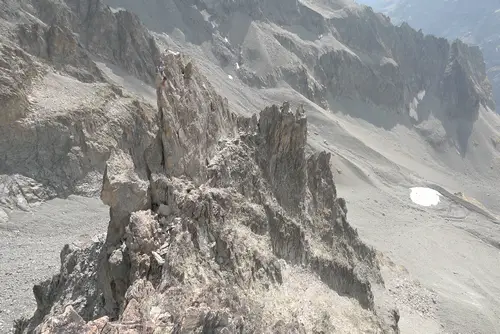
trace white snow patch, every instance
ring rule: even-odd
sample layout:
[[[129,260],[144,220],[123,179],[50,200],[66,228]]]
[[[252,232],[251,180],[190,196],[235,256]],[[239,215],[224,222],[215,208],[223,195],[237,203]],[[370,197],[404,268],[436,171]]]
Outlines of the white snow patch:
[[[423,206],[433,206],[437,205],[440,201],[440,196],[442,196],[440,193],[433,189],[424,187],[414,187],[409,190],[411,190],[410,197],[412,201],[416,204]]]
[[[231,80],[233,80],[233,76],[232,75],[228,75],[228,78]]]
[[[412,102],[410,104],[409,113],[410,117],[414,118],[417,122],[418,120],[418,113],[416,112],[418,105],[418,101],[415,97]]]
[[[425,96],[426,92],[424,89],[417,94],[417,96],[410,102],[409,107],[409,115],[417,121],[419,120],[417,111],[419,103],[422,101]]]
[[[117,13],[121,11],[126,11],[126,9],[122,8],[121,7],[117,8],[110,7],[111,12],[113,13]]]
[[[237,63],[235,64],[236,68],[236,69],[240,69],[240,67],[239,63]]]
[[[179,55],[180,53],[181,52],[177,52],[170,50],[166,50],[166,54],[171,54],[175,56]]]
[[[207,11],[208,10],[203,9],[205,10],[200,11],[200,13],[203,17],[206,22],[210,22],[211,16]]]
[[[398,63],[392,58],[387,57],[383,57],[380,62],[381,67],[382,66],[386,66],[384,65],[390,64],[395,67],[399,67]]]
[[[225,36],[224,41],[229,44],[229,41],[227,37],[226,38]]]
[[[418,98],[420,101],[425,97],[426,92],[427,91],[423,90],[421,91],[417,94]]]

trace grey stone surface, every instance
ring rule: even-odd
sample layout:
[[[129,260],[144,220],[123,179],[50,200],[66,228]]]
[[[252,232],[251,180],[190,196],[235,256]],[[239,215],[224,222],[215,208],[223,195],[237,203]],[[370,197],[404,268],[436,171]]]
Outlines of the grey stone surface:
[[[486,0],[479,3],[463,0],[450,2],[442,1],[426,1],[398,0],[387,1],[371,0],[359,1],[371,6],[377,11],[381,11],[389,16],[394,24],[399,24],[404,21],[416,29],[422,29],[426,33],[453,39],[459,38],[466,43],[480,47],[485,59],[488,76],[492,84],[497,110],[500,103],[500,63],[498,46],[500,42],[500,16],[498,10],[498,2],[491,0]]]
[[[134,6],[146,26],[133,13],[89,0],[6,1],[0,5],[2,34],[0,73],[0,99],[9,107],[0,110],[0,204],[0,224],[14,224],[10,212],[32,212],[38,203],[75,194],[99,197],[110,208],[107,234],[85,246],[64,246],[58,275],[34,286],[37,308],[32,318],[17,323],[20,332],[51,333],[169,333],[173,332],[248,333],[297,333],[370,332],[399,333],[400,314],[395,305],[418,311],[426,325],[435,328],[432,294],[410,281],[400,285],[402,274],[386,283],[394,289],[388,293],[380,267],[387,267],[373,248],[364,243],[347,219],[349,203],[338,195],[331,165],[342,158],[331,150],[358,142],[342,132],[324,137],[325,152],[308,133],[309,120],[305,107],[293,102],[274,105],[262,97],[236,106],[218,93],[232,80],[241,92],[281,92],[288,86],[308,104],[308,110],[324,107],[310,118],[327,125],[320,132],[340,129],[327,113],[340,100],[349,99],[382,108],[388,114],[382,118],[368,109],[348,108],[347,112],[388,131],[400,124],[421,126],[430,117],[437,119],[441,143],[455,143],[462,159],[473,145],[469,137],[477,120],[487,116],[493,102],[480,51],[464,44],[426,36],[406,26],[393,27],[385,17],[346,1],[167,1],[156,14],[163,20],[155,27],[192,52],[194,45],[204,50],[203,59],[172,52],[161,53],[148,28],[155,28],[145,13],[156,6],[122,0],[121,6]],[[364,163],[383,166],[374,177],[387,177],[379,185],[412,178],[403,168],[371,149],[363,148]],[[160,86],[154,68],[160,58],[166,62],[166,86]],[[220,76],[207,62],[223,67],[238,65],[232,76]],[[263,103],[259,116],[245,117],[238,114]],[[9,294],[16,290],[9,281]]]

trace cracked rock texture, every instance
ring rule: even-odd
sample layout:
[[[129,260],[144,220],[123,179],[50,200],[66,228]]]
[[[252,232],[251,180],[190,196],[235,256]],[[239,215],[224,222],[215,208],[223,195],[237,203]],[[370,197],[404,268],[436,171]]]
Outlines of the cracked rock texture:
[[[185,118],[197,120],[179,125],[185,136],[183,140],[163,122],[158,129],[158,137],[142,153],[142,167],[129,152],[116,151],[107,162],[101,198],[110,208],[110,222],[106,240],[96,242],[84,249],[64,249],[61,254],[61,272],[52,279],[35,287],[38,308],[27,329],[36,333],[99,331],[140,333],[203,332],[219,333],[250,332],[288,333],[325,332],[397,332],[397,311],[388,311],[388,305],[377,305],[371,286],[383,284],[374,251],[360,241],[356,231],[347,223],[345,203],[337,197],[329,162],[330,155],[323,152],[305,156],[307,122],[301,108],[292,113],[288,104],[266,108],[258,118],[245,119],[234,116],[210,87],[202,88],[194,80],[198,74],[196,68],[191,79],[171,84],[185,96],[169,95],[169,102],[162,99],[168,89],[158,88],[158,107],[162,119],[177,116],[167,105],[178,105]],[[325,290],[354,313],[345,314],[337,307],[323,309],[312,296],[296,296],[304,303],[310,303],[298,319],[292,320],[286,305],[270,310],[265,298],[294,298],[283,288],[302,275],[315,287]],[[200,134],[196,131],[186,131],[193,126],[204,126],[205,114],[214,113],[212,120],[223,119],[227,121],[210,123],[212,137],[199,146],[191,144]],[[202,162],[185,165],[187,172],[178,173],[167,168],[165,156],[171,151],[180,152],[172,156],[181,165],[187,154]],[[173,78],[181,78],[181,66],[172,65]],[[320,313],[324,318],[319,324],[315,319]],[[171,56],[180,64],[183,56]],[[285,189],[284,180],[293,180]]]
[[[91,43],[103,43],[103,33],[98,40],[75,41],[64,29],[77,29],[66,22],[62,27],[45,29],[41,23],[30,31],[25,30],[28,18],[10,29],[14,36],[21,36],[27,44],[11,45],[14,61],[22,62],[24,69],[33,69],[33,83],[18,87],[18,92],[29,91],[28,108],[3,123],[3,145],[20,149],[3,150],[2,170],[6,175],[1,194],[6,206],[22,208],[31,202],[78,191],[100,194],[102,201],[111,208],[107,236],[96,237],[87,247],[67,246],[61,251],[61,271],[52,278],[33,287],[38,309],[29,321],[18,323],[18,332],[40,333],[123,332],[137,333],[204,332],[222,333],[245,332],[292,333],[346,331],[374,331],[397,332],[397,311],[388,303],[378,303],[372,289],[383,285],[374,250],[362,243],[354,229],[347,223],[345,202],[337,196],[327,153],[306,154],[307,122],[302,107],[292,112],[289,103],[264,109],[258,117],[246,118],[230,113],[227,100],[216,94],[211,84],[189,59],[172,53],[164,55],[168,77],[165,87],[157,84],[154,107],[147,101],[137,99],[107,81],[102,71],[90,61]],[[69,2],[53,4],[63,6],[56,22],[64,22],[65,15],[81,15],[81,8]],[[76,87],[71,102],[46,95],[47,87],[65,90]],[[134,74],[125,57],[112,60]],[[298,318],[294,304],[308,305]],[[76,75],[72,68],[76,63],[87,75]],[[47,13],[38,8],[38,16],[46,19]],[[145,56],[153,63],[151,53],[146,49]],[[57,47],[48,47],[54,37]],[[296,294],[299,286],[308,287]],[[64,65],[55,59],[66,59]],[[104,13],[113,13],[100,7]]]
[[[426,0],[422,1],[402,0],[381,1],[377,0],[364,0],[363,2],[388,15],[395,24],[405,21],[415,28],[421,29],[426,33],[430,33],[451,39],[459,38],[466,43],[480,47],[485,59],[488,76],[492,84],[496,104],[500,105],[500,60],[498,56],[500,39],[500,14],[497,1],[491,0],[485,0],[478,4],[464,0],[455,1],[451,3]]]
[[[72,194],[95,195],[99,193],[106,162],[114,148],[126,150],[148,143],[157,129],[156,108],[144,100],[130,95],[108,81],[94,60],[96,56],[102,61],[117,65],[147,82],[153,83],[155,59],[159,59],[159,52],[152,38],[134,15],[127,12],[114,13],[97,2],[22,1],[3,4],[2,23],[8,33],[1,37],[0,52],[2,56],[0,79],[0,100],[5,107],[0,114],[0,173],[5,180],[0,193],[0,202],[10,208],[22,207],[24,202],[39,201]]]
[[[360,240],[357,231],[348,222],[346,201],[337,195],[328,152],[306,152],[308,123],[303,106],[271,105],[249,118],[237,114],[196,62],[180,53],[161,53],[154,39],[134,13],[109,8],[98,0],[4,0],[0,5],[0,102],[8,107],[0,110],[0,204],[8,210],[28,210],[33,203],[73,194],[97,196],[109,207],[109,230],[86,246],[64,246],[59,274],[33,287],[37,308],[31,319],[16,323],[20,333],[398,333],[399,312],[386,292],[375,251]],[[308,1],[167,1],[174,13],[162,17],[176,34],[205,47],[220,64],[238,63],[237,78],[247,86],[274,89],[284,82],[308,99],[327,108],[335,98],[357,98],[393,110],[404,110],[423,90],[428,99],[438,99],[443,123],[453,118],[472,125],[479,107],[491,107],[491,90],[486,79],[480,52],[465,45],[425,36],[405,26],[397,28],[369,10],[329,1],[330,13]],[[230,46],[220,32],[231,31],[232,22],[245,23],[250,37],[229,34]],[[154,69],[161,57],[165,62],[168,81],[162,87]],[[444,128],[463,139],[463,147],[467,147],[468,126]],[[306,27],[305,39],[297,39],[292,27]],[[1,208],[0,222],[9,218]],[[116,78],[126,78],[119,87]]]
[[[166,45],[196,50],[199,45],[204,46],[192,54],[201,61],[208,59],[236,78],[247,87],[272,90],[287,87],[325,109],[336,109],[338,101],[345,100],[363,101],[394,113],[393,118],[414,118],[414,125],[424,122],[432,115],[442,123],[448,137],[455,141],[461,154],[465,156],[472,125],[478,117],[480,108],[494,109],[495,105],[482,54],[478,47],[471,47],[460,41],[449,41],[414,30],[408,25],[394,26],[386,16],[348,0],[311,1],[307,0],[253,0],[218,1],[198,0],[185,1],[171,0],[145,5],[133,0],[104,0],[110,6],[132,10],[140,16],[152,31],[170,34]],[[376,124],[375,116],[360,112],[354,115]]]
[[[101,64],[120,67],[128,74],[152,85],[155,81],[155,66],[160,58],[159,48],[146,27],[174,35],[181,31],[185,42],[208,46],[206,57],[225,68],[238,63],[234,76],[247,86],[274,89],[285,83],[301,95],[325,108],[335,105],[335,100],[358,99],[414,117],[417,126],[434,115],[442,124],[441,133],[421,133],[440,149],[446,143],[456,146],[463,157],[470,148],[470,139],[479,108],[492,108],[491,86],[487,80],[481,52],[464,44],[424,35],[405,25],[395,28],[384,16],[346,1],[329,1],[328,5],[306,1],[212,1],[168,1],[162,6],[121,0],[105,2],[110,5],[133,9],[146,23],[142,24],[137,15],[122,9],[113,9],[96,0],[64,0],[19,1],[7,0],[0,5],[1,25],[4,30],[0,47],[0,101],[5,107],[0,115],[0,173],[10,178],[17,174],[30,179],[29,184],[41,184],[46,190],[40,200],[72,194],[95,195],[99,193],[106,161],[115,147],[126,149],[136,141],[148,142],[156,130],[158,121],[170,124],[173,113],[159,121],[149,101],[129,95],[126,91],[109,82]],[[184,173],[191,176],[203,159],[194,151],[187,153],[181,144],[165,143],[165,163],[173,174]],[[177,115],[172,121],[173,141],[182,141],[185,134],[177,130],[182,122],[190,122],[169,98],[170,94],[184,96],[182,91],[169,91],[162,99]],[[210,146],[213,123],[222,121],[208,118],[200,128],[187,130],[200,132],[195,140]],[[16,195],[10,190],[0,200],[15,208]],[[394,114],[384,128],[402,121]],[[185,64],[186,72],[180,80],[189,80],[190,65]],[[368,113],[355,115],[370,120],[376,116]],[[222,98],[212,104],[211,110],[224,102]],[[171,82],[166,89],[173,89],[178,83]],[[60,96],[50,97],[53,91],[61,92]],[[182,155],[186,161],[173,164]],[[235,27],[236,22],[242,23],[243,30]],[[155,26],[153,22],[164,22],[164,26]],[[198,77],[192,83],[203,85]],[[190,96],[195,104],[199,96]],[[151,113],[137,112],[145,108]]]

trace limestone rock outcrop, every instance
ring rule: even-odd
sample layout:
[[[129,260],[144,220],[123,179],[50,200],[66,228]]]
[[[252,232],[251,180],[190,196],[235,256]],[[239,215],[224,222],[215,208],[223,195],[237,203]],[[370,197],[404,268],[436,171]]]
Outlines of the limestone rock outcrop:
[[[423,35],[407,26],[395,27],[383,16],[365,8],[339,1],[329,1],[327,6],[301,1],[280,2],[244,1],[170,1],[159,7],[120,0],[123,6],[133,8],[145,20],[143,6],[155,19],[159,14],[168,29],[181,29],[188,42],[210,42],[212,55],[228,66],[238,65],[234,74],[248,86],[273,89],[284,82],[308,99],[326,108],[333,100],[346,98],[364,100],[387,109],[417,113],[416,123],[426,119],[431,112],[442,122],[445,136],[458,144],[460,153],[465,156],[472,126],[480,106],[492,107],[491,91],[480,52],[459,42],[450,43],[443,39]],[[1,8],[1,25],[6,33],[1,38],[0,102],[6,107],[0,112],[0,174],[9,176],[18,174],[47,189],[44,199],[71,194],[95,195],[99,193],[106,161],[115,147],[129,147],[131,135],[147,144],[157,125],[150,104],[129,95],[115,85],[110,85],[99,63],[105,63],[122,68],[129,74],[151,84],[155,83],[155,66],[160,58],[160,51],[152,36],[136,15],[121,9],[112,9],[100,1],[91,0],[41,1],[6,1]],[[161,143],[165,148],[164,163],[178,173],[194,174],[203,164],[203,158],[196,151],[184,156],[186,161],[174,164],[186,150],[178,143]],[[221,122],[208,117],[202,128],[188,130],[200,132],[194,140],[210,144],[211,138],[203,138],[206,128]],[[161,122],[177,125],[168,131],[177,131],[179,122],[191,122],[179,112],[175,119],[166,118]],[[162,99],[171,110],[176,111],[175,101],[168,101],[171,95],[183,96],[183,92],[168,92]],[[231,32],[230,26],[241,19],[248,27],[245,33]],[[184,64],[182,80],[198,85],[200,78],[189,79],[190,65]],[[123,134],[131,121],[139,132],[125,136],[127,143],[122,145]],[[389,124],[404,121],[391,114]],[[13,203],[13,191],[1,201]],[[61,93],[58,99],[43,98],[57,92]],[[426,107],[437,100],[441,105],[437,108]],[[135,115],[143,115],[143,109],[148,111],[145,118],[139,119]],[[184,134],[180,131],[175,141],[182,141]],[[220,99],[211,108],[227,103]],[[416,110],[411,110],[416,100],[420,101]],[[194,97],[191,107],[196,105],[198,97]],[[205,19],[203,10],[211,15]],[[371,115],[360,115],[370,120]],[[67,74],[76,81],[67,80]]]
[[[380,314],[390,313],[390,305],[377,304],[371,285],[383,285],[374,250],[362,243],[356,232],[347,222],[345,202],[337,196],[327,153],[305,155],[307,121],[301,108],[292,113],[288,103],[263,109],[259,117],[241,118],[228,111],[227,105],[191,63],[191,78],[184,78],[182,71],[188,64],[181,55],[167,55],[171,81],[157,88],[159,121],[157,134],[147,147],[136,146],[113,152],[107,162],[101,197],[110,208],[110,222],[106,238],[82,249],[64,248],[61,257],[61,272],[52,279],[35,287],[39,309],[26,327],[35,333],[99,331],[141,333],[199,332],[230,333],[268,332],[281,333],[330,332],[341,324],[342,330],[353,331],[363,328],[368,331],[398,332],[396,315],[388,320]],[[307,277],[308,284],[326,290],[352,311],[347,317],[337,306],[326,309],[305,293],[294,297],[286,288],[299,277]],[[290,318],[293,310],[282,304],[277,311],[266,300],[280,300],[297,298],[302,303],[310,303],[299,322]],[[318,324],[316,318],[322,313],[329,319]]]
[[[7,182],[0,194],[0,202],[10,208],[25,208],[22,203],[29,203],[72,194],[92,196],[99,194],[106,162],[115,147],[127,151],[133,146],[149,145],[157,128],[156,107],[146,100],[129,94],[109,80],[98,65],[97,61],[120,67],[149,83],[154,83],[155,65],[160,56],[159,51],[153,39],[135,16],[128,12],[114,13],[98,1],[70,1],[66,2],[50,1],[7,1],[0,11],[0,25],[5,29],[0,38],[0,101],[3,107],[0,113],[0,174]],[[22,182],[22,187],[10,186]]]
[[[132,12],[110,9],[97,0],[27,1],[13,2],[0,21],[9,33],[0,47],[0,100],[10,107],[0,112],[0,204],[22,209],[31,202],[72,194],[98,195],[110,209],[108,232],[85,247],[66,246],[62,251],[60,273],[33,288],[38,310],[18,331],[29,333],[186,333],[197,332],[224,333],[292,333],[373,332],[398,333],[398,311],[375,296],[375,287],[383,290],[383,282],[374,250],[360,240],[356,230],[348,223],[346,201],[337,195],[328,152],[306,153],[307,121],[302,106],[292,111],[290,103],[269,106],[251,118],[238,116],[191,59],[179,54],[161,55],[152,36]],[[268,21],[268,25],[249,24],[249,32],[273,35],[280,46],[292,53],[294,62],[271,62],[280,57],[250,43],[242,43],[241,53],[226,45],[221,35],[200,34],[196,37],[217,39],[213,52],[229,64],[239,56],[241,80],[251,86],[272,87],[283,80],[312,101],[328,106],[331,97],[356,97],[391,108],[402,108],[424,89],[439,97],[457,117],[470,119],[477,105],[490,103],[490,94],[482,72],[476,70],[482,57],[466,46],[422,35],[406,27],[396,29],[371,12],[331,4],[335,12],[329,17],[302,1],[237,1],[230,2],[176,1],[176,7],[200,20],[195,13],[203,7],[223,24],[231,14],[245,9],[253,20]],[[114,65],[156,88],[140,86],[145,98],[139,98],[111,82],[103,67]],[[318,48],[298,40],[276,26],[294,23],[343,46]],[[163,86],[155,72],[155,66],[163,56],[167,78]],[[272,60],[266,65],[259,61],[265,56]],[[467,93],[467,103],[463,103],[461,93]],[[359,14],[371,18],[364,23]]]
[[[171,0],[146,5],[130,0],[104,0],[106,4],[118,8],[126,8],[135,12],[145,21],[148,27],[160,36],[164,33],[170,34],[165,43],[174,47],[188,50],[201,62],[210,61],[223,70],[249,91],[257,90],[267,96],[276,96],[275,101],[285,91],[298,99],[305,98],[324,109],[346,113],[386,129],[391,129],[399,124],[411,127],[427,126],[425,121],[436,118],[440,129],[435,135],[446,143],[445,148],[451,151],[458,150],[463,158],[472,150],[471,132],[481,110],[488,112],[496,109],[482,54],[478,48],[469,46],[459,41],[451,41],[422,33],[405,24],[394,26],[386,16],[375,12],[369,7],[359,5],[350,0],[308,1],[302,0],[236,1],[183,1]],[[205,74],[210,75],[212,67],[208,65]],[[420,134],[426,141],[429,136]]]
[[[234,73],[247,85],[262,88],[277,87],[284,81],[308,99],[327,108],[331,99],[344,97],[364,100],[391,110],[409,110],[411,102],[424,90],[427,98],[436,97],[440,99],[450,91],[461,90],[466,97],[490,108],[494,108],[491,86],[488,81],[482,56],[477,48],[468,46],[458,41],[449,42],[445,39],[423,34],[407,25],[394,26],[386,16],[376,13],[369,7],[362,6],[348,0],[314,1],[290,0],[250,1],[246,0],[226,1],[182,1],[170,0],[165,3],[145,6],[134,1],[124,0],[104,0],[110,6],[126,8],[135,11],[153,31],[170,33],[174,29],[182,30],[185,42],[197,45],[206,41],[212,47],[210,55],[216,57],[224,68],[238,64]],[[464,107],[468,115],[475,115],[478,107],[473,103]],[[463,80],[457,77],[449,71],[465,73]],[[444,101],[452,109],[455,101]],[[468,81],[468,77],[474,77],[473,83]],[[448,80],[452,74],[457,80]]]
[[[482,1],[480,5],[466,0],[460,0],[445,4],[429,0],[420,1],[402,0],[394,0],[389,3],[385,1],[373,0],[364,2],[370,5],[376,10],[384,13],[390,17],[393,24],[397,25],[404,21],[409,23],[414,29],[421,29],[425,32],[450,39],[460,38],[466,44],[479,46],[484,56],[488,76],[493,88],[493,92],[498,111],[500,103],[500,71],[498,53],[498,47],[500,40],[500,18],[497,2],[492,0]]]
[[[153,39],[134,13],[126,11],[113,12],[99,0],[73,0],[63,1],[41,0],[33,2],[32,7],[39,18],[48,25],[53,25],[67,27],[73,32],[79,34],[79,41],[89,52],[126,69],[129,73],[150,83],[154,81],[155,61],[159,61],[160,53]]]

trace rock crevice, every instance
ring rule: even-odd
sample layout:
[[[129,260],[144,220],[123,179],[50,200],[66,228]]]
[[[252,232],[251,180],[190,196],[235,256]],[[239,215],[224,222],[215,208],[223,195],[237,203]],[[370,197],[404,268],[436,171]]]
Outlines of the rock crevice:
[[[347,298],[372,315],[366,325],[379,330],[397,332],[397,319],[387,320],[377,317],[378,309],[371,288],[371,284],[383,284],[373,250],[362,243],[353,228],[347,223],[345,205],[337,196],[327,153],[320,153],[306,157],[307,122],[302,107],[291,113],[289,103],[264,109],[258,118],[237,118],[193,65],[190,79],[183,78],[186,61],[181,56],[168,55],[169,80],[165,86],[158,85],[158,112],[162,114],[157,134],[147,148],[133,147],[129,151],[115,150],[107,161],[101,197],[110,208],[110,222],[106,238],[83,250],[63,251],[61,273],[35,289],[39,302],[37,313],[29,325],[37,333],[73,328],[83,329],[104,327],[114,333],[130,327],[131,322],[139,324],[133,332],[152,333],[155,327],[166,331],[264,332],[276,327],[280,320],[277,314],[258,322],[261,301],[256,296],[274,291],[288,282],[284,275],[288,268],[303,268],[342,298]],[[93,295],[96,303],[75,296],[71,308],[61,308],[68,292],[76,290],[75,281],[92,285],[83,296]],[[296,331],[311,325],[290,325]],[[88,269],[81,274],[82,265]]]

